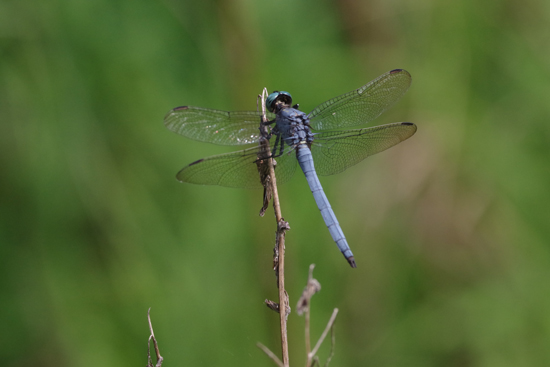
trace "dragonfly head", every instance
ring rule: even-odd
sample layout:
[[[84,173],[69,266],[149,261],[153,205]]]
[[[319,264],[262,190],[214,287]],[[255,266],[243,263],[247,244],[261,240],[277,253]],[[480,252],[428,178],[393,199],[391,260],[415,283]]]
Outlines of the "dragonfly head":
[[[280,109],[284,107],[290,107],[292,103],[292,98],[289,92],[282,91],[275,91],[268,96],[266,100],[266,107],[269,112],[276,112]]]

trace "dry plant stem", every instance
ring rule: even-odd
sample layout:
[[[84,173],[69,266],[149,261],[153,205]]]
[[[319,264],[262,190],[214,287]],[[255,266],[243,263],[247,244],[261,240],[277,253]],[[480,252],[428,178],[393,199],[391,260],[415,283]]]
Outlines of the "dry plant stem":
[[[330,353],[328,357],[324,366],[327,367],[330,363],[334,355],[335,337],[334,327],[332,327],[331,330],[331,346]]]
[[[313,356],[311,352],[310,330],[310,307],[307,307],[305,314],[305,344],[307,359],[306,363],[306,367],[312,366],[311,365]]]
[[[338,309],[336,308],[335,308],[329,321],[326,327],[318,341],[314,348],[310,353],[311,357],[312,358],[317,352],[325,338],[328,332],[332,327],[338,313]]]
[[[286,298],[286,294],[284,282],[284,260],[285,256],[284,252],[285,244],[285,226],[280,225],[283,220],[281,214],[278,195],[276,185],[276,181],[272,161],[270,158],[269,163],[272,184],[273,186],[273,202],[278,226],[277,238],[279,255],[278,272],[279,305],[280,326],[281,332],[282,359],[284,367],[289,367],[287,330],[287,316],[286,314],[288,302]]]
[[[258,342],[257,345],[260,349],[261,349],[280,367],[284,367],[283,364],[274,353],[265,346],[262,344]]]
[[[307,358],[307,362],[306,367],[311,365],[311,350],[310,327],[310,300],[309,300],[305,311],[305,345]],[[313,270],[315,266],[314,264],[311,264],[309,268],[308,279],[308,286],[313,278]],[[309,296],[312,297],[313,293]]]
[[[150,317],[150,309],[149,307],[148,314],[148,319],[150,331],[150,335],[148,345],[148,363],[147,367],[153,367],[152,361],[150,355],[150,342],[152,338],[156,354],[157,359],[157,363],[154,367],[161,367],[163,361],[163,357],[161,356],[159,351],[158,346],[156,339],[154,335],[152,324]]]
[[[287,226],[282,223],[283,221],[278,194],[273,160],[268,158],[268,163],[272,187],[273,203],[277,224],[277,239],[279,256],[278,269],[279,308],[282,355],[282,362],[284,367],[288,367],[289,365],[287,329],[287,314],[286,314],[288,302],[286,298],[286,293],[284,283],[284,263],[285,233]],[[265,96],[267,96],[267,91],[265,88],[262,97],[263,122],[266,123],[267,119],[265,111]]]
[[[315,265],[311,264],[309,268],[309,274],[307,284],[298,302],[296,309],[298,315],[305,313],[305,336],[306,358],[306,367],[312,367],[316,365],[320,365],[319,360],[316,354],[330,329],[332,333],[331,353],[325,365],[325,367],[329,364],[334,352],[334,328],[333,326],[339,309],[334,309],[333,313],[324,331],[312,351],[311,348],[310,319],[310,314],[311,300],[314,294],[315,294],[321,290],[321,285],[317,280],[313,278],[313,270]]]

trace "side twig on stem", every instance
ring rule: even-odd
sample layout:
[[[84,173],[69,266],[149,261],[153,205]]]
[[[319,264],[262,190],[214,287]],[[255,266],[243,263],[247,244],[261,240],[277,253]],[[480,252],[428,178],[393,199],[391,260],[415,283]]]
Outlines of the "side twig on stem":
[[[279,367],[284,367],[283,363],[280,360],[272,351],[261,343],[258,342],[257,345],[259,348],[263,350],[266,355],[270,357]]]

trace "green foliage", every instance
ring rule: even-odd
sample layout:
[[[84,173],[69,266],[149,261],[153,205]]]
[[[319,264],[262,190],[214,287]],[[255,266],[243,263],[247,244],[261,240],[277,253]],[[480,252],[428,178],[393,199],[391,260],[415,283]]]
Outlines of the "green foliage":
[[[293,228],[287,235],[287,284],[293,307],[305,283],[309,263],[316,263],[316,277],[323,286],[312,307],[312,335],[320,334],[334,306],[340,309],[333,366],[549,366],[550,298],[545,283],[550,276],[550,163],[550,103],[549,33],[550,9],[544,0],[510,1],[323,2],[191,1],[4,1],[0,3],[0,276],[1,355],[8,366],[96,366],[145,365],[148,330],[146,314],[149,308],[165,364],[184,366],[269,366],[273,364],[254,346],[257,340],[278,351],[277,317],[261,304],[265,298],[276,299],[275,277],[270,269],[275,227],[271,209],[260,219],[261,192],[179,184],[173,177],[180,168],[196,159],[232,149],[185,140],[163,128],[163,115],[173,107],[186,104],[228,110],[256,109],[256,96],[263,87],[289,91],[305,112],[331,97],[347,92],[393,68],[406,68],[413,76],[413,85],[402,101],[375,122],[414,121],[420,129],[412,139],[339,175],[322,181],[356,258],[358,269],[352,270],[334,246],[302,175],[280,188],[283,214]],[[303,320],[291,313],[289,328],[291,364],[303,363]]]

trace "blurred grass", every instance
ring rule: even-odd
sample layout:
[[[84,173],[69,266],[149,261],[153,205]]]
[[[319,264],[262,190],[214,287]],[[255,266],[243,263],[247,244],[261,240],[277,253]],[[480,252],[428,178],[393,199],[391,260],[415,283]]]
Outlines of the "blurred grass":
[[[196,159],[229,150],[184,139],[164,129],[161,118],[173,107],[184,104],[221,109],[255,109],[256,94],[264,87],[290,91],[303,110],[361,85],[392,68],[406,68],[413,76],[413,86],[402,102],[377,120],[379,124],[404,120],[416,122],[420,129],[412,139],[339,175],[323,179],[323,184],[356,257],[359,269],[350,270],[330,239],[301,174],[281,189],[283,213],[293,229],[287,235],[288,288],[293,305],[306,281],[308,264],[317,263],[316,276],[324,287],[313,303],[313,332],[320,333],[334,306],[340,308],[334,366],[549,366],[550,298],[546,281],[549,277],[550,129],[549,4],[541,0],[513,1],[322,2],[190,1],[4,1],[0,3],[0,274],[2,278],[0,305],[0,354],[8,366],[104,366],[144,364],[148,332],[145,312],[149,307],[165,363],[181,365],[272,365],[255,346],[257,340],[278,351],[277,320],[262,304],[264,298],[277,298],[270,264],[275,232],[271,212],[259,219],[261,192],[179,184],[173,177],[179,168]],[[290,315],[291,363],[303,363],[302,321],[294,314]]]

